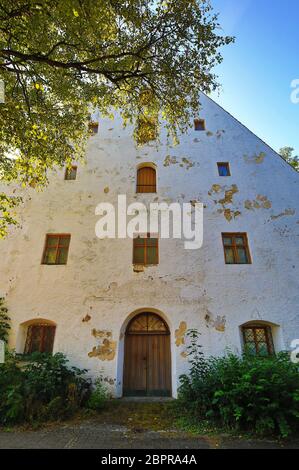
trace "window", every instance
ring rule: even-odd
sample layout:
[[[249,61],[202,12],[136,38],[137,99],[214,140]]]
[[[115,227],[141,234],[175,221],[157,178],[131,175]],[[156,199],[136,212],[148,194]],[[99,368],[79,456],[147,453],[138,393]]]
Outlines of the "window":
[[[24,354],[31,354],[34,352],[48,353],[52,353],[53,349],[54,340],[55,332],[56,327],[52,325],[46,324],[35,324],[28,326]]]
[[[89,133],[92,135],[94,135],[98,133],[98,131],[99,123],[94,121],[90,121],[89,124]]]
[[[76,180],[77,170],[77,166],[71,166],[70,168],[66,168],[65,175],[65,180]]]
[[[158,238],[151,238],[149,234],[147,238],[142,238],[139,236],[133,240],[133,264],[138,265],[158,265]]]
[[[54,234],[47,234],[46,237],[45,247],[43,257],[42,264],[53,265],[63,265],[67,264],[67,260],[70,241],[71,236],[67,234],[58,235]]]
[[[201,119],[195,119],[194,122],[194,127],[195,131],[205,131],[205,120]]]
[[[132,319],[129,324],[126,331],[127,335],[131,334],[142,333],[153,333],[168,334],[169,330],[167,325],[161,317],[154,313],[148,312],[143,313],[139,314]]]
[[[219,176],[225,177],[230,176],[231,176],[229,163],[225,162],[219,162],[217,163],[218,167]]]
[[[149,166],[143,166],[137,170],[137,185],[136,192],[139,193],[156,193],[156,171],[153,167]]]
[[[244,351],[250,354],[266,356],[274,354],[274,350],[272,334],[271,327],[269,326],[261,325],[253,325],[243,326],[242,329],[244,344]]]
[[[247,235],[244,233],[239,233],[231,234],[223,233],[222,236],[224,249],[225,259],[226,264],[251,264],[251,260],[248,245]]]

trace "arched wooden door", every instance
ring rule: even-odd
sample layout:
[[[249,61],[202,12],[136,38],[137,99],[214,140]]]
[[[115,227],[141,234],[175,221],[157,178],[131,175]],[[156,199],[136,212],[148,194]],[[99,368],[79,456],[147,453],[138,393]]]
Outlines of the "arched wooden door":
[[[127,328],[125,339],[125,348],[123,390],[124,396],[171,396],[171,366],[170,343],[170,333],[167,325],[159,316],[153,313],[144,312],[138,315],[132,319]]]

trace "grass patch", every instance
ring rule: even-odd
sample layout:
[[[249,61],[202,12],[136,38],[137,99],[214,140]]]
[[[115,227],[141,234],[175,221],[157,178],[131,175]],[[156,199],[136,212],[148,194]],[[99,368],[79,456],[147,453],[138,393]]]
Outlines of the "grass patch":
[[[105,409],[101,411],[102,412],[96,416],[103,422],[108,422],[111,424],[117,424],[126,426],[132,428],[157,431],[158,430],[166,430],[174,427],[175,423],[173,411],[173,406],[172,402],[162,403],[154,403],[156,402],[149,403],[127,402],[119,400],[112,400],[107,403]]]

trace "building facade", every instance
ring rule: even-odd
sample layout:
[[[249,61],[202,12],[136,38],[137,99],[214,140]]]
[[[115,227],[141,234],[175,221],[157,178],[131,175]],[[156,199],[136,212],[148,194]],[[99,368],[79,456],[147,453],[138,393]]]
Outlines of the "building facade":
[[[132,129],[123,127],[118,116],[114,120],[94,118],[100,125],[93,128],[94,133],[89,139],[85,162],[70,170],[53,172],[48,186],[42,193],[26,189],[19,217],[22,227],[13,229],[10,235],[0,243],[0,295],[4,297],[12,320],[10,346],[20,353],[38,350],[65,353],[73,365],[87,369],[92,377],[103,377],[114,395],[177,395],[179,376],[188,370],[188,329],[198,330],[203,351],[206,355],[222,355],[227,349],[240,354],[245,347],[256,353],[268,354],[290,349],[291,341],[299,337],[299,175],[274,151],[214,102],[203,94],[201,115],[188,134],[181,136],[179,145],[172,147],[162,129],[160,142],[137,147],[132,138]],[[94,212],[99,203],[108,202],[117,205],[118,195],[126,195],[128,203],[173,202],[201,202],[204,206],[204,236],[202,249],[186,250],[181,239],[162,239],[150,233],[147,239],[98,239],[94,229],[100,216]]]

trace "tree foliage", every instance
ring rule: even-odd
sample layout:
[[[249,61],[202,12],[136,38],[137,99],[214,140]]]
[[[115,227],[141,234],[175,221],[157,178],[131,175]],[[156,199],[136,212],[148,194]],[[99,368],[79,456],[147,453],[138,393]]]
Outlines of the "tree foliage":
[[[280,149],[279,153],[293,168],[299,172],[299,157],[297,156],[293,156],[294,148],[290,147],[284,147]]]
[[[187,131],[192,116],[197,115],[199,108],[198,91],[209,92],[217,87],[217,81],[212,69],[222,61],[220,48],[234,39],[221,35],[217,16],[213,12],[209,0],[17,0],[0,0],[0,77],[5,85],[5,103],[0,105],[0,178],[7,182],[18,180],[23,186],[41,187],[47,183],[47,170],[67,164],[83,155],[88,131],[87,123],[92,107],[98,108],[103,116],[110,114],[112,109],[119,110],[125,123],[132,123],[135,127],[134,133],[137,143],[141,144],[157,136],[152,123],[159,127],[160,119],[166,120],[169,134],[175,136],[178,131]],[[3,227],[11,221],[2,216]]]

